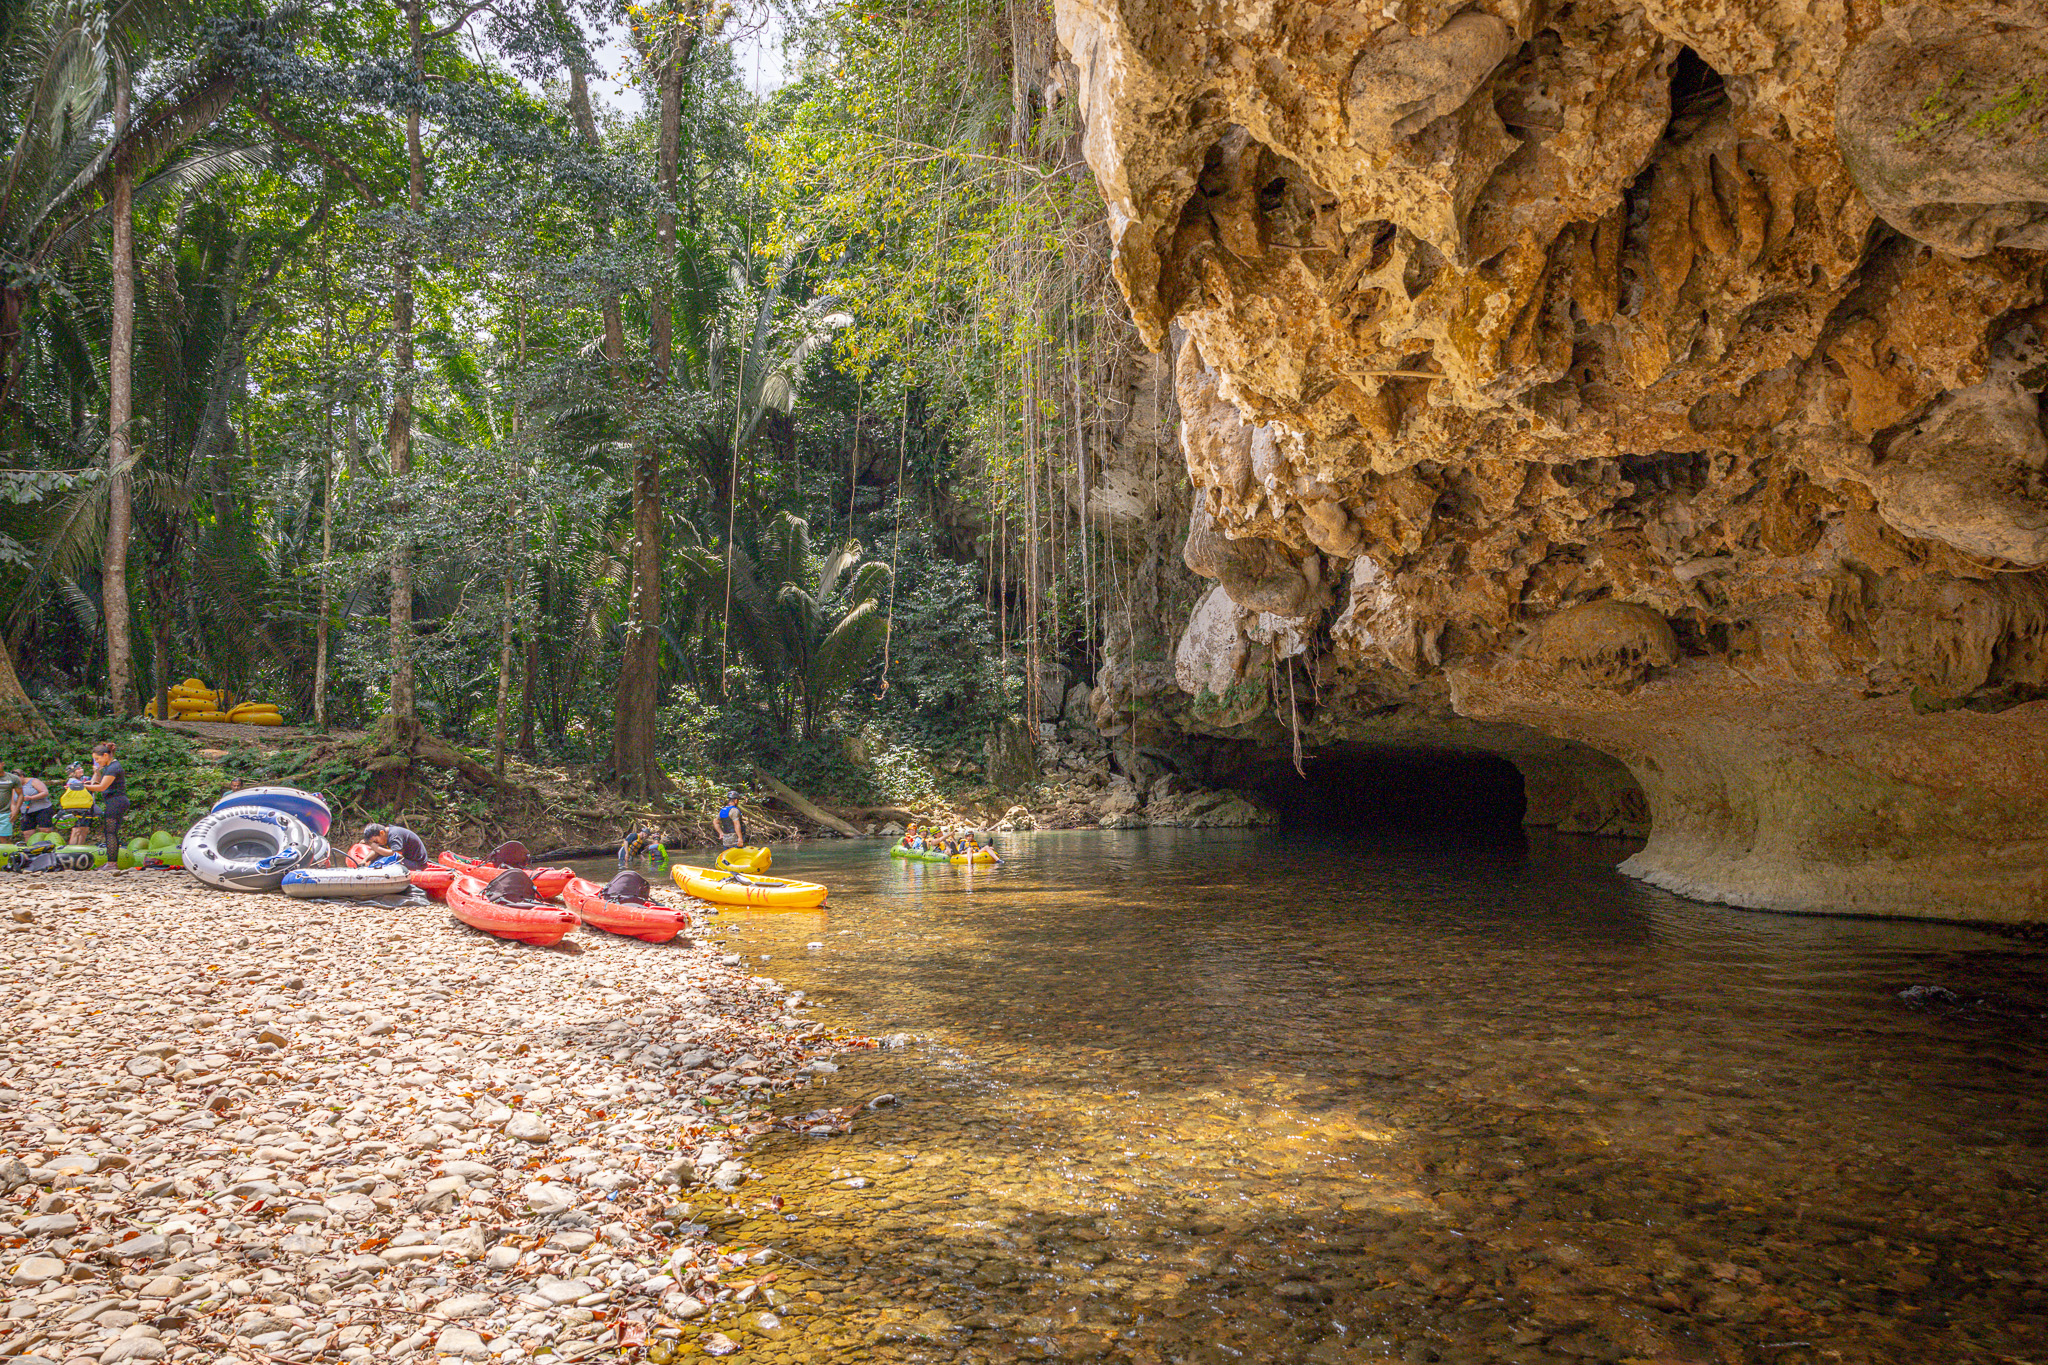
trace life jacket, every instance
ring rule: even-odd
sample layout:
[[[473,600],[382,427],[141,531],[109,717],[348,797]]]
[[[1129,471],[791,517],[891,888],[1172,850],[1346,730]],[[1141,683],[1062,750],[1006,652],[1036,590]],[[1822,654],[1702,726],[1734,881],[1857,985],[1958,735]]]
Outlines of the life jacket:
[[[59,805],[62,810],[91,810],[95,803],[94,793],[81,788],[75,789],[67,787],[60,798]]]

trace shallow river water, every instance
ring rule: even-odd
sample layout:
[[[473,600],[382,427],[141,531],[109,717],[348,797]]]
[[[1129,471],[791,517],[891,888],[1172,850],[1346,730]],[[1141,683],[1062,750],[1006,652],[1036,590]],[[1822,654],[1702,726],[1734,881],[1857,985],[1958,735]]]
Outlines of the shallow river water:
[[[764,1137],[747,1158],[760,1175],[728,1199],[694,1192],[691,1212],[727,1238],[783,1252],[765,1311],[713,1323],[751,1360],[1275,1362],[2001,1362],[2048,1365],[2048,1216],[2044,1216],[2048,979],[2039,950],[1971,928],[1755,914],[1683,901],[1619,877],[1616,842],[1551,838],[1512,848],[1333,842],[1161,830],[1006,837],[1007,866],[989,873],[886,859],[878,842],[778,849],[775,871],[831,884],[827,911],[723,914],[716,936],[814,1003],[819,1020],[863,1035],[914,1034],[908,1047],[849,1052],[829,1084],[786,1097],[790,1112],[893,1095],[839,1137]]]

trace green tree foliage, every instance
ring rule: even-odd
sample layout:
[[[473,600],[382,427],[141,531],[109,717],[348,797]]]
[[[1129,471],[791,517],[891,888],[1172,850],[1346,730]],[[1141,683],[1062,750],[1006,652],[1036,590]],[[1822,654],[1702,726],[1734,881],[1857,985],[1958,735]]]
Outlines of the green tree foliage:
[[[156,130],[136,154],[132,453],[113,456],[107,419],[114,260],[100,175],[118,145],[92,12],[43,0],[15,10],[4,96],[18,193],[1,203],[0,400],[0,602],[27,693],[58,718],[109,709],[105,532],[117,464],[133,484],[136,671],[156,691],[189,674],[337,729],[377,729],[488,792],[489,770],[404,733],[393,717],[465,745],[591,762],[630,792],[657,797],[678,764],[744,743],[790,764],[872,763],[838,791],[906,790],[912,751],[977,752],[989,724],[1026,697],[1036,653],[1087,637],[1089,536],[1067,524],[1063,472],[1101,433],[1089,409],[1106,282],[1099,205],[1079,167],[1067,104],[1045,95],[1046,21],[960,0],[906,15],[830,4],[804,20],[800,79],[766,99],[748,92],[733,52],[749,16],[702,3],[390,0],[278,12],[194,8],[174,38],[153,38],[131,125]],[[637,109],[605,109],[590,97],[600,24],[629,39]],[[364,788],[366,805],[402,809],[405,791]],[[1082,593],[1052,590],[1067,564],[1081,565]]]

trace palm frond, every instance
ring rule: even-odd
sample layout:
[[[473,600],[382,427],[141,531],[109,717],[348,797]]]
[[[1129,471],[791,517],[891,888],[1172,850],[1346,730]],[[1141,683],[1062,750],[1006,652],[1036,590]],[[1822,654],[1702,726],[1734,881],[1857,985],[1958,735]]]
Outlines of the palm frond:
[[[784,584],[801,582],[808,576],[805,571],[811,550],[808,522],[786,511],[770,523],[763,537],[763,555],[761,564],[767,583],[777,590]]]
[[[859,541],[849,539],[826,558],[818,578],[816,595],[820,603],[830,599],[843,573],[860,558],[862,547]]]
[[[100,605],[79,584],[74,577],[65,576],[57,579],[54,586],[58,597],[71,613],[83,632],[90,638],[97,639],[101,631]]]
[[[849,606],[881,601],[890,591],[893,581],[893,570],[884,561],[874,560],[863,564],[856,574],[848,593]]]
[[[83,483],[59,501],[35,551],[34,560],[18,593],[8,619],[8,634],[13,634],[45,583],[56,577],[70,577],[102,551],[108,484],[103,477]]]
[[[869,601],[853,609],[817,647],[807,674],[808,691],[813,709],[821,715],[877,660],[888,620],[878,603]]]

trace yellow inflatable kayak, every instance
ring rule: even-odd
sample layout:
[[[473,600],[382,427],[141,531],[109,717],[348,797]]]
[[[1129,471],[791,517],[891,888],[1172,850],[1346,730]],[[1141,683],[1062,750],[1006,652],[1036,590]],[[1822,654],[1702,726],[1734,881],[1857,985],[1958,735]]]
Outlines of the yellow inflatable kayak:
[[[822,905],[828,893],[824,885],[747,873],[725,872],[677,864],[671,869],[674,882],[688,894],[716,904],[766,909],[808,909]]]
[[[730,872],[766,872],[771,865],[771,849],[766,846],[744,846],[722,850],[716,861],[717,869]]]
[[[992,864],[996,861],[996,857],[992,851],[987,849],[978,849],[971,855],[960,854],[952,855],[949,860],[952,864],[966,864],[970,862],[977,864]]]

